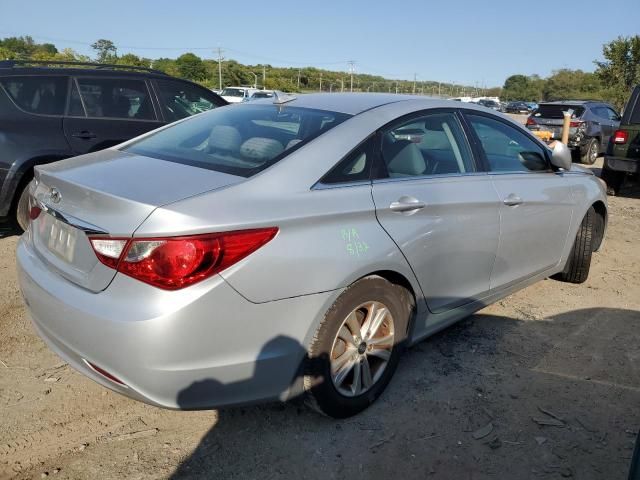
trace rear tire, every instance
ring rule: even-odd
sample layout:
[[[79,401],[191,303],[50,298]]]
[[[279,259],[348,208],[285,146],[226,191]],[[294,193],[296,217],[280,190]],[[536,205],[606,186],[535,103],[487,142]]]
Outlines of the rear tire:
[[[571,251],[566,264],[564,270],[553,276],[554,279],[565,282],[578,284],[586,281],[588,277],[596,234],[597,226],[601,220],[593,207],[590,207],[582,221],[579,228]]]
[[[413,296],[404,288],[377,276],[370,276],[357,281],[345,290],[327,312],[312,341],[305,371],[305,398],[307,405],[325,415],[335,418],[346,418],[361,412],[377,399],[387,386],[396,368],[407,338],[409,323],[414,307]],[[379,322],[372,321],[379,317]],[[378,322],[377,328],[372,328]]]
[[[15,210],[13,215],[13,219],[16,227],[23,231],[27,229],[29,222],[29,187],[30,181],[25,184],[22,184],[18,194],[17,200],[15,206]]]
[[[599,152],[600,145],[596,138],[591,138],[588,143],[585,152],[581,157],[581,163],[588,165],[592,165],[596,162]]]

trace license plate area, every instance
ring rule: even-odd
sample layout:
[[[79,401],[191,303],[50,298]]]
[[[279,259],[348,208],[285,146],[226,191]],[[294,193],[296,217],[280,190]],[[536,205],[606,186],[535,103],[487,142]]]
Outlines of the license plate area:
[[[55,218],[48,213],[43,212],[38,220],[38,239],[40,244],[46,247],[47,250],[58,258],[69,264],[73,264],[75,260],[77,242],[81,232],[77,229]]]

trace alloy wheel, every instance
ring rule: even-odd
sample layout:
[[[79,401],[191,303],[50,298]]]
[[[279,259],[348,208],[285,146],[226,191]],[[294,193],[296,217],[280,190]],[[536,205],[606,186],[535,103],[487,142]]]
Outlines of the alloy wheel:
[[[372,301],[358,306],[345,318],[334,339],[330,356],[331,375],[334,386],[344,396],[353,397],[364,394],[373,387],[382,375],[390,359],[394,343],[394,321],[389,308],[380,302]]]

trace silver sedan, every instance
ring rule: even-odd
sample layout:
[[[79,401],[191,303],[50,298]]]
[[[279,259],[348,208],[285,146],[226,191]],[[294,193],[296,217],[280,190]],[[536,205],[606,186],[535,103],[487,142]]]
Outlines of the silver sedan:
[[[471,104],[397,95],[339,94],[288,96],[276,93],[273,98],[217,109],[177,123],[109,149],[36,168],[30,192],[30,224],[17,249],[20,285],[36,330],[54,351],[84,374],[107,387],[141,401],[168,408],[197,409],[303,396],[311,406],[332,417],[351,416],[370,405],[388,385],[403,349],[511,293],[546,277],[577,283],[586,281],[592,254],[601,246],[608,218],[604,185],[587,170],[571,165],[570,152],[560,143],[552,150],[505,116]]]

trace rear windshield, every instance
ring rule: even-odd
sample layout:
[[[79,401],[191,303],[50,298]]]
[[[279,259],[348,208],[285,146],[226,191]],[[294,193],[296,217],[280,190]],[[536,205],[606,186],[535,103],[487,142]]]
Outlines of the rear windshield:
[[[213,110],[183,121],[133,143],[122,149],[128,152],[246,177],[250,177],[272,165],[296,149],[349,118],[348,114],[278,105],[259,105],[243,104]]]
[[[584,112],[585,108],[581,106],[571,105],[564,105],[555,104],[551,105],[540,105],[533,115],[535,117],[547,118],[554,119],[563,119],[563,112],[573,110],[572,118],[577,118],[581,116]]]

